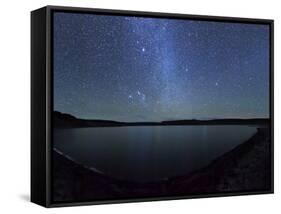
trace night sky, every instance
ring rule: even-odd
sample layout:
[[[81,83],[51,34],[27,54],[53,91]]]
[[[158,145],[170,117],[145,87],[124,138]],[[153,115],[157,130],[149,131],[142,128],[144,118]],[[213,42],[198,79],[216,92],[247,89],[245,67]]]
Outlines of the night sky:
[[[92,119],[103,119],[123,121],[155,121],[185,119],[238,118],[246,118],[269,117],[269,25],[211,22],[173,19],[115,16],[54,12],[54,110],[71,114],[79,118]]]

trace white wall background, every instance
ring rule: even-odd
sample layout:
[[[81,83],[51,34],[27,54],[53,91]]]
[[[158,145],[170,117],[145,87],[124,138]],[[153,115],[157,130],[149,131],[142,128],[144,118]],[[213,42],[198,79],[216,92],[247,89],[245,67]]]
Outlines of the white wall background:
[[[0,118],[1,130],[0,141],[1,145],[0,152],[0,213],[16,212],[41,213],[108,213],[136,214],[151,213],[218,213],[271,213],[276,212],[281,201],[280,188],[280,143],[281,137],[280,114],[281,102],[279,94],[281,90],[280,59],[281,23],[280,0],[237,0],[233,1],[219,0],[145,0],[138,1],[134,0],[81,0],[77,1],[71,0],[27,0],[23,1],[7,0],[1,1],[0,24],[0,69]],[[275,195],[242,196],[219,198],[185,200],[154,202],[136,203],[77,207],[45,209],[29,202],[30,156],[30,11],[46,5],[56,5],[135,10],[211,15],[275,19],[275,138]]]

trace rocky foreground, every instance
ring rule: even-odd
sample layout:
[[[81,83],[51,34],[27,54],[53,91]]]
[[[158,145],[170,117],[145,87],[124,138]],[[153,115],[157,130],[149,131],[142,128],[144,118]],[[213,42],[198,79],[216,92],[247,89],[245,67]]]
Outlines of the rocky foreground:
[[[105,175],[101,173],[84,167],[61,154],[55,151],[53,153],[53,201],[58,202],[64,202],[98,200],[104,200],[121,199],[151,197],[188,195],[203,194],[238,192],[246,192],[271,191],[271,157],[270,134],[268,128],[258,128],[257,133],[248,140],[215,160],[211,164],[204,168],[184,176],[174,177],[156,182],[144,183],[119,180]]]

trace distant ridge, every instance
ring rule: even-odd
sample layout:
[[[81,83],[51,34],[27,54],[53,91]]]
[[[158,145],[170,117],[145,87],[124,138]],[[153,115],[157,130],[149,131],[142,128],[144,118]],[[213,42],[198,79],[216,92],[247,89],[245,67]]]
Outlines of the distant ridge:
[[[89,127],[107,127],[130,126],[154,126],[177,125],[233,125],[231,124],[244,125],[265,124],[270,122],[270,119],[266,118],[241,119],[230,119],[232,118],[224,119],[199,120],[191,119],[193,120],[176,120],[157,122],[124,122],[109,120],[94,120],[80,119],[70,114],[63,113],[56,111],[54,111],[52,116],[53,122],[54,127],[60,128]]]
[[[89,120],[76,118],[76,117],[70,114],[63,113],[56,111],[54,111],[52,117],[53,115],[53,122],[55,127],[90,127],[117,126],[121,125],[122,123],[116,121],[106,120]]]

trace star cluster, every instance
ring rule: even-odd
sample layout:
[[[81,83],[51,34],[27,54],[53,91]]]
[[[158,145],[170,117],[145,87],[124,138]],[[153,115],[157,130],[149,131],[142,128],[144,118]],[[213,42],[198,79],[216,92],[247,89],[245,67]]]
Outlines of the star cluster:
[[[246,118],[269,117],[269,26],[258,24],[232,23],[158,18],[117,16],[54,12],[54,109],[65,113],[69,113],[80,118],[91,119],[104,119],[124,121],[156,121],[182,119],[233,118]]]

